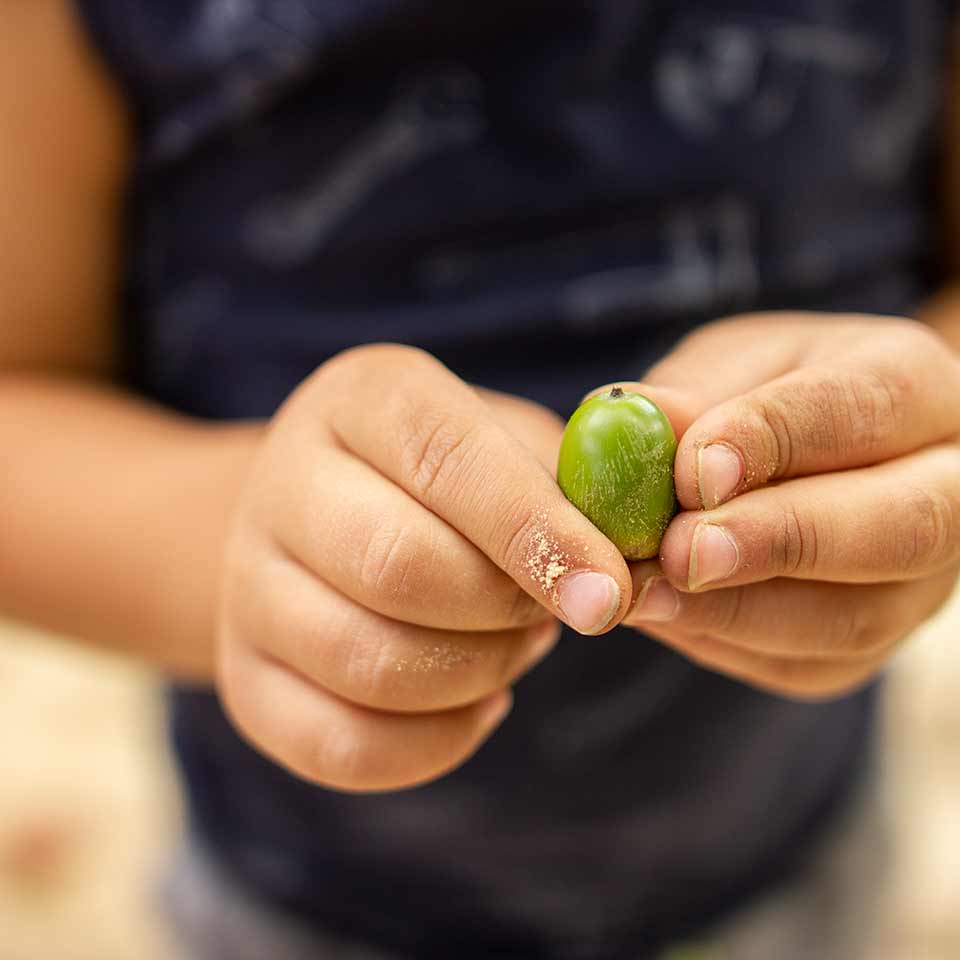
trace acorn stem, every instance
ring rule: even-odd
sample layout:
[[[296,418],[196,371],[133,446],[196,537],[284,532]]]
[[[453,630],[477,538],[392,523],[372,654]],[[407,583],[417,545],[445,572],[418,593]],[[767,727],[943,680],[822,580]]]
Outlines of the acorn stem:
[[[611,391],[609,395],[611,399],[618,399],[624,397],[624,391],[618,386],[616,386],[611,389]]]

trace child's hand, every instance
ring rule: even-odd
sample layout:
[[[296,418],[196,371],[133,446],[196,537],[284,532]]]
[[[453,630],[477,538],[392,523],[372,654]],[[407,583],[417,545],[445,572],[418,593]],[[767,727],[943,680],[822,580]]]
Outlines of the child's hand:
[[[348,791],[397,789],[434,778],[465,761],[499,723],[511,703],[510,685],[550,650],[558,638],[557,616],[585,634],[598,634],[619,622],[631,601],[631,575],[615,548],[565,499],[542,461],[555,456],[563,426],[552,414],[532,404],[472,389],[423,352],[395,345],[351,349],[325,365],[298,389],[273,420],[235,518],[220,606],[218,685],[227,710],[245,736],[282,764],[308,779]]]
[[[960,565],[960,364],[943,341],[923,325],[890,319],[782,315],[743,318],[711,325],[687,339],[637,387],[662,405],[682,435],[675,468],[679,499],[685,510],[667,530],[659,561],[637,566],[635,578],[648,589],[627,619],[704,666],[785,695],[811,699],[839,695],[876,675],[898,644],[950,596]]]

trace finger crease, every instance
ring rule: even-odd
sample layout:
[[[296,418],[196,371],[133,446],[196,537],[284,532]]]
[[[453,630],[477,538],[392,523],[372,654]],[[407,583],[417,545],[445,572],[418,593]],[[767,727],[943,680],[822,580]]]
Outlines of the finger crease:
[[[430,431],[427,437],[423,442],[411,474],[414,479],[419,498],[425,499],[435,485],[447,464],[451,463],[457,452],[465,443],[471,431],[465,431],[455,438],[452,443],[438,443],[437,439],[448,424],[441,420]]]
[[[773,404],[766,406],[763,411],[764,418],[769,428],[769,433],[773,442],[773,470],[767,470],[767,479],[775,479],[788,474],[793,457],[792,444],[789,428],[783,415]]]

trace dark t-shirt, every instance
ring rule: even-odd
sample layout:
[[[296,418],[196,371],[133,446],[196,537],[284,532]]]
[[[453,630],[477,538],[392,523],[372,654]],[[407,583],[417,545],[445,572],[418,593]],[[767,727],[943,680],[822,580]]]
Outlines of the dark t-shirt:
[[[138,389],[182,411],[213,418],[267,417],[321,361],[349,345],[388,339],[421,345],[471,382],[523,394],[568,414],[584,391],[602,382],[636,377],[692,327],[730,311],[775,308],[908,312],[928,284],[929,173],[949,11],[939,0],[78,0],[88,24],[136,109],[139,149],[128,224],[130,376]],[[436,783],[392,796],[349,796],[305,784],[261,757],[235,734],[209,690],[172,691],[173,732],[195,833],[217,859],[252,889],[318,925],[418,957],[632,958],[707,920],[786,871],[851,781],[869,736],[875,690],[823,705],[791,704],[703,671],[637,633],[621,630],[597,640],[566,635],[556,653],[519,684],[512,716],[469,763]]]

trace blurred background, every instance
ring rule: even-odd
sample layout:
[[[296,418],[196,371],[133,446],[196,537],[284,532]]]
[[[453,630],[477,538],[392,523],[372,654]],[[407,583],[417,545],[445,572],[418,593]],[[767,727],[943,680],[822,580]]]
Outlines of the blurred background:
[[[171,960],[172,950],[156,905],[157,885],[165,860],[176,848],[180,826],[179,798],[166,747],[160,680],[133,664],[0,623],[0,873],[0,960]],[[903,649],[892,668],[885,723],[895,855],[886,886],[882,928],[876,931],[875,960],[958,960],[960,956],[960,652],[960,593],[951,605]]]

